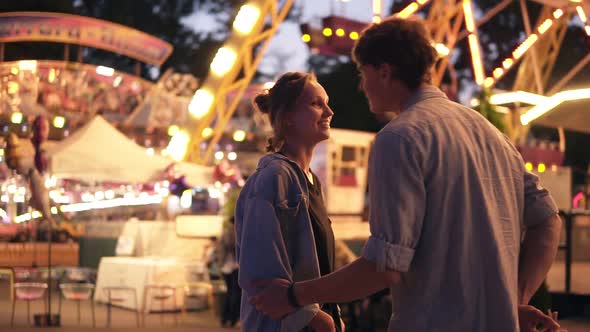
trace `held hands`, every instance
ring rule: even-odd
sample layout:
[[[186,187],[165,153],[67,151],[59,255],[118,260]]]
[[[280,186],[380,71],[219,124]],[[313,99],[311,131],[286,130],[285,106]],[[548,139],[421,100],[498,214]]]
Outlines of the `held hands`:
[[[559,324],[557,322],[557,312],[552,313],[550,310],[548,316],[542,312],[534,307],[529,305],[519,305],[518,309],[519,323],[521,332],[566,332],[566,330],[561,329]],[[539,329],[538,326],[542,326]]]
[[[267,279],[255,281],[252,286],[262,289],[258,294],[250,298],[249,302],[259,311],[273,319],[280,319],[284,316],[292,312],[296,309],[289,304],[287,293],[290,286],[291,282],[286,279]],[[519,323],[521,332],[563,332],[560,326],[557,322],[557,313],[552,313],[549,310],[549,316],[530,305],[519,305],[518,309]],[[335,327],[333,319],[326,313],[320,311],[310,323],[310,327],[319,332],[328,331],[335,331]],[[536,328],[541,325],[540,329]]]
[[[257,310],[273,319],[279,319],[292,312],[296,309],[288,303],[288,290],[291,285],[289,280],[275,278],[277,279],[268,279],[258,280],[253,283],[253,286],[262,290],[258,294],[250,298],[249,303],[255,306]],[[308,325],[316,332],[334,332],[336,328],[333,318],[325,312],[320,310]],[[340,318],[341,331],[345,332],[345,323]]]
[[[289,304],[287,294],[288,289],[292,283],[286,279],[270,279],[258,280],[253,283],[253,286],[262,290],[257,295],[253,296],[249,299],[249,303],[255,306],[256,309],[266,315],[273,319],[280,319],[284,316],[292,312],[296,309]]]

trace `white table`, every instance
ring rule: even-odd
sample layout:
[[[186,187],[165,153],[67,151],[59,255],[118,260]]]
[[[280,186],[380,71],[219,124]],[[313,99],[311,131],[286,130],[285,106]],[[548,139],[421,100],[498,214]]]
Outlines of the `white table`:
[[[176,309],[171,301],[165,302],[164,308],[160,308],[160,303],[153,303],[149,297],[146,302],[147,310],[165,310],[180,309],[184,301],[184,292],[183,287],[187,282],[200,281],[207,281],[208,277],[205,264],[201,262],[179,260],[175,258],[153,257],[103,257],[100,262],[96,285],[96,289],[94,297],[95,301],[106,303],[108,299],[104,287],[128,287],[136,290],[137,298],[137,308],[132,297],[133,292],[121,292],[116,296],[124,296],[125,300],[113,304],[129,309],[143,311],[143,299],[145,285],[168,285],[177,286],[176,297]]]

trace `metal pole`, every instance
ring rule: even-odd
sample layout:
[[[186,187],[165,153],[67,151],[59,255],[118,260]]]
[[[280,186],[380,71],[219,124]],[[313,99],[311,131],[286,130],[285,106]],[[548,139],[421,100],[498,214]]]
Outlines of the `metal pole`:
[[[52,275],[51,271],[52,261],[51,245],[52,241],[52,234],[53,226],[51,220],[47,220],[48,224],[48,261],[48,282],[47,280],[48,286],[48,317],[47,315],[48,322],[48,326],[54,326],[54,323],[58,322],[52,322],[52,317],[51,312],[52,314],[51,306],[52,294],[51,296],[52,284],[51,279]]]
[[[107,290],[108,295],[107,312],[107,327],[110,327],[111,325],[111,314],[112,306],[111,289]]]
[[[557,92],[566,84],[582,69],[589,63],[590,63],[590,53],[589,53],[572,68],[566,75],[561,78],[559,82],[554,85],[548,93],[548,95],[551,95]]]
[[[537,58],[535,47],[530,48],[532,64],[535,81],[537,88],[537,93],[544,94],[544,89],[543,85],[541,81],[541,76],[538,63]],[[530,24],[530,20],[526,4],[524,0],[520,0],[521,13],[523,21],[527,35],[532,35],[532,30]]]
[[[64,61],[69,62],[69,50],[70,52],[69,48],[69,44],[65,44],[64,53]]]
[[[571,289],[571,274],[572,252],[572,232],[573,216],[571,211],[564,214],[565,223],[566,229],[565,228],[566,233],[565,254],[565,293],[570,295]]]

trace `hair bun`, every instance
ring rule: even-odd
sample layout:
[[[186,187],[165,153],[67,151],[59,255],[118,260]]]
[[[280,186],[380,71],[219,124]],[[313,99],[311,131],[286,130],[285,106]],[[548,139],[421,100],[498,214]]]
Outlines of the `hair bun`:
[[[259,94],[255,97],[254,102],[259,110],[259,111],[263,113],[268,114],[270,113],[271,103],[271,98],[270,94],[268,90],[265,90],[265,91]]]

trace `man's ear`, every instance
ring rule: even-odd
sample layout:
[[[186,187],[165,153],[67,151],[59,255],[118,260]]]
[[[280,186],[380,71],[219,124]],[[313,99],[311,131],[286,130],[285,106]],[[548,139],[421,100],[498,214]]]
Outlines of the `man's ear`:
[[[388,81],[392,79],[393,75],[394,69],[390,64],[386,63],[383,63],[379,65],[378,70],[379,77],[381,80]]]
[[[294,113],[296,112],[284,112],[282,120],[283,120],[285,127],[289,127],[293,125],[294,121]]]

